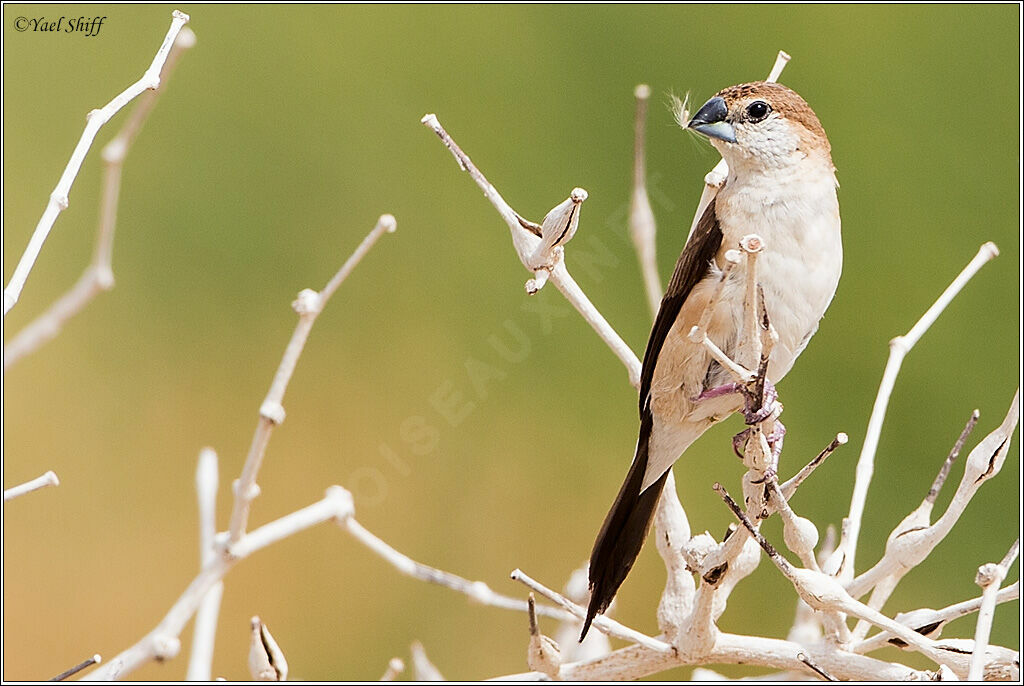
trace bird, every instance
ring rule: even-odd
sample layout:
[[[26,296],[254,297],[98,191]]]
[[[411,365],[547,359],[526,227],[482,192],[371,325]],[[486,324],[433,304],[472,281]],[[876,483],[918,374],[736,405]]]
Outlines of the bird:
[[[743,236],[754,233],[762,237],[765,246],[757,261],[763,305],[778,335],[765,376],[770,387],[783,378],[808,343],[835,294],[842,267],[842,247],[836,177],[829,140],[816,114],[800,95],[780,83],[761,81],[727,87],[708,100],[684,127],[707,138],[727,163],[728,172],[723,186],[707,206],[685,244],[662,299],[643,357],[639,399],[639,433],[632,464],[596,539],[589,562],[590,599],[580,641],[584,639],[596,615],[605,612],[637,558],[649,530],[670,467],[709,427],[737,412],[744,411],[749,425],[764,418],[745,407],[741,394],[728,391],[732,378],[701,344],[688,339],[721,276],[727,250],[735,249]],[[708,337],[733,359],[739,342],[743,319],[744,269],[739,264],[726,276],[706,330]]]

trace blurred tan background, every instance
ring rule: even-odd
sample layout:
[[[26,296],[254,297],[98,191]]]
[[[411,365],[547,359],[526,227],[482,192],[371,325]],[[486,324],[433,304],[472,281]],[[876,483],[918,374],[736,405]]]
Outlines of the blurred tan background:
[[[892,527],[919,502],[973,407],[983,414],[969,447],[1001,421],[1019,379],[1019,6],[295,7],[184,5],[199,42],[183,59],[126,162],[114,252],[115,290],[100,297],[55,340],[8,371],[4,380],[3,484],[7,488],[53,468],[62,484],[4,505],[4,679],[45,679],[96,651],[109,658],[153,628],[198,570],[194,471],[199,448],[212,445],[221,456],[220,528],[227,527],[230,483],[241,469],[264,394],[295,322],[289,304],[301,288],[321,288],[384,211],[398,217],[398,233],[384,237],[319,318],[285,399],[288,419],[272,438],[251,520],[254,526],[311,503],[333,482],[355,490],[358,520],[411,557],[524,597],[506,575],[515,567],[557,587],[583,562],[631,457],[636,432],[635,395],[620,364],[551,286],[529,301],[505,225],[419,117],[433,111],[509,202],[535,221],[578,185],[590,192],[568,260],[582,288],[635,350],[641,353],[651,324],[636,260],[625,230],[632,149],[633,87],[643,81],[653,87],[648,144],[661,273],[668,279],[714,153],[672,124],[667,93],[691,91],[698,104],[725,85],[764,78],[780,48],[794,55],[781,80],[806,96],[829,131],[840,181],[846,255],[843,281],[817,336],[780,388],[789,432],[780,473],[788,477],[841,430],[852,438],[803,488],[792,505],[823,528],[847,514],[854,468],[891,337],[906,332],[986,239],[1003,252],[976,277],[908,357],[891,401],[868,503],[857,571],[875,562]],[[447,678],[476,679],[525,670],[526,618],[399,575],[336,528],[322,525],[241,562],[227,578],[213,674],[244,679],[249,616],[261,614],[286,653],[296,679],[374,679],[417,638]],[[4,6],[3,271],[6,284],[91,110],[141,76],[168,28],[172,6]],[[1016,438],[1002,475],[985,487],[949,538],[899,586],[886,611],[942,606],[978,595],[976,567],[1000,559],[1018,533],[1020,440]],[[4,321],[5,341],[76,280],[92,252],[101,168],[98,153],[125,115],[103,128],[17,306]],[[680,493],[694,529],[720,534],[732,518],[709,487],[717,480],[736,490],[742,467],[728,449],[736,418],[705,436],[676,467]],[[724,629],[782,637],[792,620],[795,594],[765,561],[736,591],[720,624]],[[617,618],[651,634],[665,572],[651,545],[620,592]],[[98,37],[14,31],[21,16],[108,16]],[[526,334],[530,355],[518,364],[499,358],[488,338],[509,339],[506,321]],[[474,409],[454,428],[431,405],[436,392],[461,392]],[[1019,645],[1016,602],[997,611],[994,641]],[[176,679],[184,677],[190,628],[179,659],[139,670],[135,678]],[[466,371],[475,359],[498,370],[481,394]],[[950,624],[947,636],[973,636],[974,617]],[[417,424],[435,430],[427,445],[409,435]],[[939,503],[943,508],[962,469],[958,464]],[[759,673],[751,667],[721,667],[730,676]],[[918,658],[892,651],[891,658],[924,667]]]

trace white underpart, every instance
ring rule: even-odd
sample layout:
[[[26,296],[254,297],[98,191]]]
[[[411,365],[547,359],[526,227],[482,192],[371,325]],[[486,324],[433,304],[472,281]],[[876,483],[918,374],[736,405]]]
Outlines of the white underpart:
[[[729,166],[729,177],[716,202],[716,212],[724,235],[723,245],[730,247],[745,234],[757,233],[765,240],[766,250],[760,258],[759,274],[769,315],[780,336],[779,344],[773,352],[768,377],[776,383],[787,373],[817,327],[835,293],[842,267],[842,248],[835,174],[830,158],[822,147],[807,146],[794,131],[799,125],[773,115],[759,125],[737,126],[739,145],[723,144],[718,146]],[[737,329],[742,305],[742,280],[740,272],[735,276],[730,303],[737,315]]]

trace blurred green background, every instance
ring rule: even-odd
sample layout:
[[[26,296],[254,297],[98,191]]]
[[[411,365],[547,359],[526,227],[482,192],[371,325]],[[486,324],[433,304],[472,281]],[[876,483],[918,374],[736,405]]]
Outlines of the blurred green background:
[[[384,211],[399,222],[344,285],[317,323],[285,399],[288,419],[272,438],[251,520],[254,526],[313,502],[334,482],[354,490],[359,521],[413,558],[525,597],[506,576],[515,566],[558,588],[585,559],[636,443],[635,395],[620,364],[551,286],[529,301],[505,225],[419,117],[433,111],[515,209],[537,221],[578,184],[591,193],[567,260],[582,288],[635,350],[642,353],[651,321],[624,221],[629,197],[634,85],[650,83],[649,166],[663,279],[669,277],[714,153],[672,124],[667,94],[691,91],[697,104],[728,84],[764,78],[780,48],[794,56],[781,80],[806,96],[830,134],[840,182],[846,271],[821,330],[781,387],[789,430],[781,471],[787,477],[841,430],[852,438],[802,489],[792,505],[823,528],[848,512],[854,468],[891,337],[906,332],[986,239],[997,242],[1002,254],[973,280],[907,358],[890,405],[867,508],[857,571],[875,562],[892,527],[919,502],[973,407],[983,414],[969,448],[1001,421],[1019,379],[1019,6],[297,7],[184,5],[199,42],[183,59],[126,161],[114,254],[117,288],[99,297],[52,342],[11,369],[4,378],[4,487],[55,469],[62,485],[4,505],[4,679],[44,679],[97,651],[108,659],[153,628],[198,570],[194,469],[200,447],[213,446],[221,456],[220,528],[227,525],[230,483],[240,471],[262,400],[295,322],[289,304],[301,288],[321,288]],[[334,527],[321,525],[243,561],[227,578],[213,674],[245,679],[248,619],[261,614],[286,652],[294,678],[374,679],[417,638],[448,678],[474,679],[525,670],[526,618],[402,576]],[[6,283],[84,126],[84,117],[143,74],[169,25],[171,6],[3,6],[3,274]],[[937,607],[975,596],[976,566],[1000,559],[1018,533],[1020,441],[1016,437],[1002,474],[985,487],[947,540],[901,584],[885,610]],[[125,116],[103,128],[16,308],[4,321],[5,341],[78,279],[93,247],[101,169],[98,152]],[[735,418],[706,435],[677,466],[679,489],[694,530],[720,534],[732,518],[709,487],[717,479],[736,492],[742,467],[729,453]],[[723,629],[783,637],[793,617],[794,593],[765,561],[735,592],[721,621]],[[619,595],[617,618],[651,634],[665,571],[650,544]],[[98,37],[14,31],[16,16],[108,16]],[[459,393],[473,407],[454,428],[433,406],[435,394]],[[1016,602],[997,612],[994,641],[1019,645]],[[190,627],[179,659],[138,670],[133,678],[184,677]],[[514,342],[509,326],[530,342],[525,361],[504,361],[489,341]],[[971,617],[948,626],[946,636],[974,636]],[[493,378],[476,388],[467,369],[489,364]],[[962,470],[959,464],[939,504],[944,507]],[[753,667],[721,667],[729,676],[758,673]],[[893,651],[888,657],[923,667],[924,661]],[[765,530],[778,543],[782,531],[774,520]]]

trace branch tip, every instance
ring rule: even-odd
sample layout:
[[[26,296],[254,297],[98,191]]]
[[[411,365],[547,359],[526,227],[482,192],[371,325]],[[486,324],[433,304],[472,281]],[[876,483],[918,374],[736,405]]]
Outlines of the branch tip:
[[[394,216],[389,213],[381,215],[378,221],[377,227],[382,229],[388,233],[394,233],[397,228],[397,222]]]
[[[934,504],[935,501],[951,470],[953,464],[961,452],[966,440],[975,427],[980,417],[980,413],[978,409],[974,409],[971,414],[954,445],[944,461],[925,498],[926,503]]]
[[[767,79],[770,82],[775,82],[777,81],[786,65],[791,58],[789,54],[782,50],[779,50],[774,64]]]
[[[76,674],[90,666],[101,663],[102,659],[99,654],[95,654],[89,658],[52,678],[48,681],[62,681]]]

